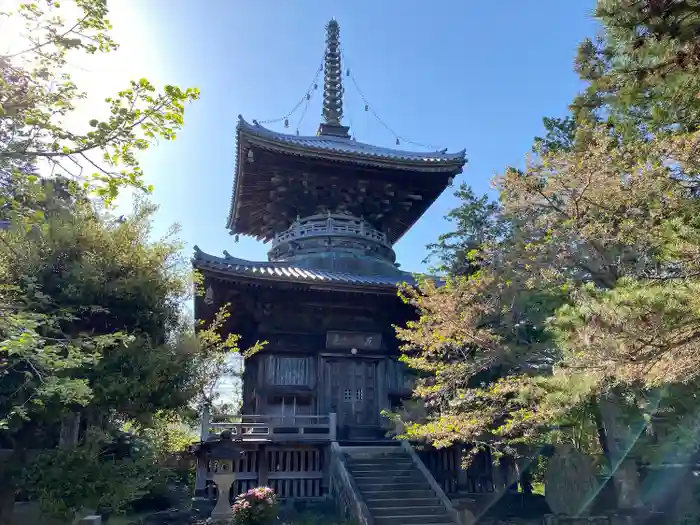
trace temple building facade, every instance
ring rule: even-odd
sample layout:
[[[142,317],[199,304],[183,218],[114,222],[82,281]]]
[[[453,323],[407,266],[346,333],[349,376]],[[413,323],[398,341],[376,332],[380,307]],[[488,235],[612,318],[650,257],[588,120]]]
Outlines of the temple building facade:
[[[444,498],[449,488],[439,483],[410,445],[386,437],[390,428],[382,412],[397,406],[411,395],[411,375],[398,360],[399,346],[392,325],[405,323],[415,313],[396,295],[399,283],[414,283],[413,275],[400,269],[393,247],[465,167],[465,152],[409,152],[378,147],[353,140],[343,121],[343,88],[338,23],[333,20],[326,27],[322,121],[315,137],[279,133],[240,116],[237,128],[234,183],[227,225],[230,234],[250,236],[269,245],[267,261],[244,260],[228,254],[212,255],[195,248],[192,266],[202,274],[205,294],[195,300],[195,316],[210,321],[222,305],[231,304],[226,330],[241,335],[242,348],[264,340],[263,349],[245,360],[241,422],[231,423],[204,422],[198,474],[198,486],[203,489],[206,478],[215,482],[223,460],[232,460],[230,497],[253,486],[269,485],[285,498],[336,497],[346,511],[359,520],[382,522],[370,503],[380,494],[385,481],[370,483],[373,473],[384,475],[383,462],[406,467],[410,479],[431,494],[432,508],[423,510],[443,516],[446,521],[396,521],[387,523],[454,523],[454,513]],[[388,486],[385,500],[390,507],[392,491]],[[367,472],[352,470],[366,462]],[[456,483],[459,475],[459,466],[453,465]]]

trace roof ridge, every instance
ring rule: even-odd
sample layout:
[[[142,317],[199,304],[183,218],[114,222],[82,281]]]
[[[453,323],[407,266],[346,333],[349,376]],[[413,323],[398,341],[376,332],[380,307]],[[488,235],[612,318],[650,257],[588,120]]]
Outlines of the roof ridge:
[[[266,277],[260,271],[268,268],[267,277],[290,277],[304,281],[327,280],[350,284],[358,284],[397,285],[403,281],[413,285],[417,283],[416,275],[431,278],[435,277],[417,272],[410,272],[399,270],[399,275],[367,275],[344,272],[306,268],[289,262],[252,261],[229,256],[221,257],[207,253],[195,246],[195,255],[192,260],[193,264],[200,262],[208,262],[212,264],[221,265],[227,269],[240,270],[244,273],[249,273],[253,276]],[[302,274],[296,277],[295,273]]]
[[[466,156],[466,148],[453,153],[447,153],[446,149],[440,150],[416,151],[400,150],[383,146],[378,146],[362,142],[356,141],[349,137],[343,137],[331,135],[296,135],[275,131],[265,127],[260,124],[255,120],[250,123],[241,115],[238,116],[239,122],[237,128],[268,136],[268,138],[292,142],[292,143],[304,141],[317,142],[321,143],[326,142],[338,143],[352,148],[373,150],[377,152],[381,151],[393,154],[388,156],[392,156],[401,159],[412,159],[417,160],[422,157],[434,156],[437,160],[465,160]],[[381,158],[386,156],[378,155],[374,156]]]

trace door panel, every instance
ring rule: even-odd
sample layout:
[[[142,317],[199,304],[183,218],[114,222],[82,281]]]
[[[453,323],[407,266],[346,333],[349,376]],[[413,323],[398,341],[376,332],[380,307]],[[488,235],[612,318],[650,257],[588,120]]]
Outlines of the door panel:
[[[342,358],[329,360],[328,365],[331,404],[331,409],[337,413],[339,427],[370,425],[377,425],[379,420],[379,412],[376,393],[377,367],[377,360],[349,359]]]

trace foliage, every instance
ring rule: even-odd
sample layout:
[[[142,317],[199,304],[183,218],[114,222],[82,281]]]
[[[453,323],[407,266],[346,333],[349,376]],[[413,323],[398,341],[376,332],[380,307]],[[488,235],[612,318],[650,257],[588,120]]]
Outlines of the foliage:
[[[449,215],[458,228],[432,245],[449,273],[446,285],[439,289],[429,282],[401,293],[418,310],[419,318],[398,329],[405,361],[420,373],[413,396],[424,404],[425,414],[403,415],[406,435],[442,446],[457,441],[475,442],[498,452],[514,453],[534,444],[568,442],[590,452],[601,453],[597,401],[602,395],[615,395],[622,415],[643,422],[630,454],[644,454],[649,461],[668,460],[670,452],[660,445],[658,436],[671,431],[686,461],[696,448],[697,403],[681,401],[697,385],[696,358],[699,346],[700,236],[698,180],[697,81],[698,12],[694,2],[600,0],[597,13],[605,31],[596,44],[584,41],[576,63],[589,88],[573,102],[571,117],[545,120],[546,136],[535,140],[534,155],[523,170],[511,168],[494,180],[499,202],[488,206],[492,223],[483,221],[485,201],[464,190],[461,206]],[[634,68],[648,70],[640,77],[631,73]],[[487,223],[489,235],[480,233]]]
[[[32,187],[38,183],[37,169],[68,178],[86,186],[96,195],[110,201],[116,197],[119,189],[128,186],[150,191],[150,187],[145,184],[136,152],[146,149],[159,139],[173,140],[183,124],[185,103],[199,97],[198,90],[167,85],[160,94],[146,78],[135,81],[112,97],[105,99],[105,118],[96,115],[81,129],[68,125],[69,119],[87,96],[72,80],[67,67],[70,61],[80,60],[80,56],[111,52],[119,48],[109,35],[110,28],[107,0],[78,0],[58,3],[52,0],[41,0],[31,3],[18,3],[13,10],[0,13],[5,20],[5,27],[21,26],[26,33],[23,47],[0,56],[0,174],[4,188],[20,183]],[[34,210],[26,210],[3,195],[0,204],[30,216]]]
[[[540,154],[544,154],[565,151],[571,151],[575,146],[577,127],[576,121],[570,116],[563,118],[558,118],[544,117],[543,122],[546,132],[545,137],[535,137],[533,147],[533,152]]]
[[[237,496],[233,508],[234,515],[233,520],[233,525],[267,525],[272,523],[276,520],[278,512],[278,505],[277,498],[273,490],[268,487],[257,487],[249,490]]]
[[[90,508],[110,512],[118,512],[125,509],[129,503],[146,492],[149,485],[163,473],[144,456],[124,457],[116,456],[111,448],[107,446],[112,441],[107,435],[92,435],[79,447],[44,451],[23,469],[23,484],[29,496],[41,503],[42,509],[45,514],[69,520],[79,508]]]
[[[620,133],[644,136],[649,133],[664,132],[696,132],[700,123],[700,74],[700,41],[698,37],[700,25],[700,14],[696,0],[598,0],[595,15],[604,30],[596,39],[587,39],[580,45],[575,67],[588,86],[574,101],[572,108],[577,121],[603,121]]]
[[[137,155],[160,139],[173,140],[183,124],[185,103],[199,97],[198,90],[166,86],[161,94],[146,78],[135,81],[106,101],[103,109],[82,126],[74,124],[83,100],[89,97],[73,81],[67,68],[87,55],[115,51],[118,45],[110,38],[107,0],[41,1],[5,6],[3,29],[24,31],[18,47],[0,56],[0,218],[12,225],[0,235],[0,443],[14,452],[3,465],[3,503],[20,482],[17,469],[33,472],[26,449],[56,446],[65,416],[79,413],[83,428],[109,431],[129,419],[145,420],[155,410],[181,410],[202,387],[201,378],[192,369],[204,351],[186,326],[179,309],[189,290],[189,277],[178,259],[179,243],[167,239],[152,244],[148,238],[152,205],[139,203],[131,219],[111,217],[101,206],[110,204],[123,187],[152,191],[144,182]],[[101,439],[85,437],[78,447],[52,452],[37,459],[36,468],[46,467],[32,488],[37,498],[60,514],[102,498],[112,508],[131,497],[126,481],[137,465],[118,462],[98,466]],[[51,472],[63,480],[52,488]],[[8,518],[6,509],[0,506],[0,523]],[[90,482],[104,494],[91,493]],[[104,486],[111,475],[112,489]]]
[[[47,215],[44,227],[34,229],[29,233],[17,228],[1,233],[4,250],[0,250],[0,272],[3,282],[15,283],[2,300],[24,307],[2,325],[4,381],[0,384],[4,427],[0,437],[16,451],[19,464],[24,449],[56,446],[61,419],[71,413],[79,413],[85,427],[109,430],[127,426],[147,445],[141,449],[141,460],[133,464],[113,467],[116,476],[140,489],[151,490],[157,472],[164,479],[163,463],[174,449],[181,449],[191,435],[173,414],[186,412],[204,399],[213,365],[237,350],[235,337],[222,340],[215,328],[205,327],[200,338],[182,314],[182,301],[190,295],[191,277],[180,255],[180,244],[169,236],[157,241],[150,240],[151,217],[156,208],[147,202],[137,200],[133,214],[116,218],[93,207],[89,201],[78,199]],[[60,488],[48,477],[40,477],[33,492],[48,507],[57,511],[77,500],[82,480],[92,480],[90,472],[67,476],[64,470],[62,486],[69,492],[59,498]],[[87,461],[85,454],[91,454],[89,443],[82,443],[70,452],[60,452],[54,461]],[[149,482],[145,484],[128,478],[129,471]],[[46,322],[11,324],[35,317]],[[137,495],[137,491],[119,496],[125,500]],[[91,489],[84,487],[87,499]],[[144,478],[143,470],[152,472]]]
[[[493,242],[506,233],[507,227],[499,213],[498,203],[490,202],[487,196],[477,197],[468,185],[462,184],[453,195],[461,202],[460,206],[449,212],[445,219],[454,225],[454,230],[439,236],[437,241],[428,245],[429,255],[424,262],[428,262],[432,258],[437,257],[439,262],[436,271],[447,272],[453,275],[469,275],[478,270],[478,261],[474,260],[474,256],[483,245]]]

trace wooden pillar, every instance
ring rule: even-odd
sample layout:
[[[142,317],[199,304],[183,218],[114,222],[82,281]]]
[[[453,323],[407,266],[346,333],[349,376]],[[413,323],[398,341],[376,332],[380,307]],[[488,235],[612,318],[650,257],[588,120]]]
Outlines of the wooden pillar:
[[[464,467],[464,463],[465,447],[462,445],[455,445],[457,452],[456,452],[458,464],[457,466],[458,470],[457,479],[457,492],[466,492],[468,489],[468,469]]]
[[[332,491],[331,482],[332,482],[331,477],[332,460],[331,449],[331,445],[325,445],[321,452],[321,463],[323,476],[322,479],[321,491],[321,495],[330,495]]]
[[[267,446],[261,445],[258,450],[258,462],[257,485],[260,486],[268,486],[268,482],[269,466],[268,461]]]

